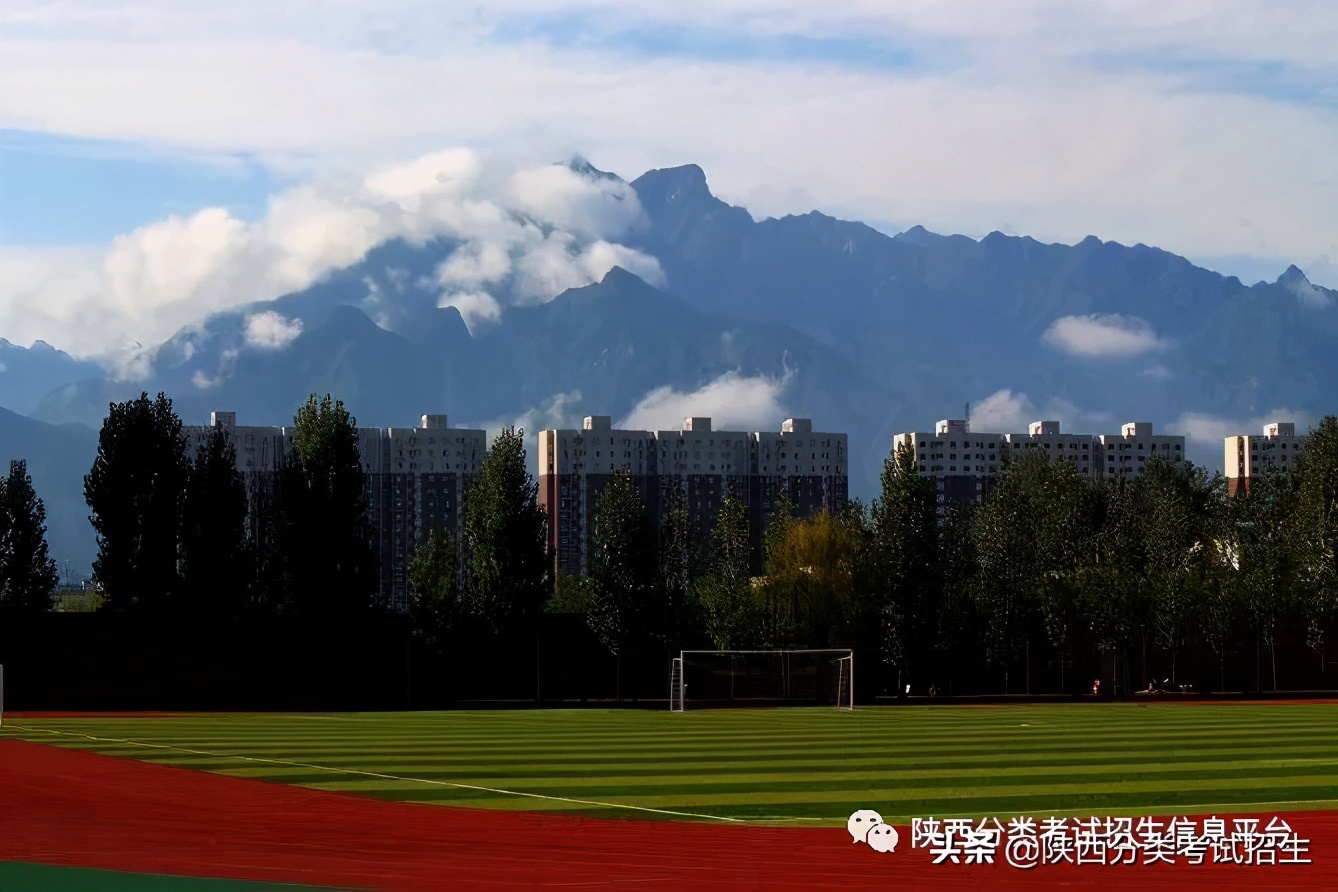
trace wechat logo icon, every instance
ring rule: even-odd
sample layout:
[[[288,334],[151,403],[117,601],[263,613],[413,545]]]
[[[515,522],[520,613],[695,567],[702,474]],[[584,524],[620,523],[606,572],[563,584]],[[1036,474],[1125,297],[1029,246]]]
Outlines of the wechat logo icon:
[[[877,852],[893,853],[900,837],[894,827],[884,822],[882,816],[875,811],[867,809],[856,810],[848,819],[847,828],[853,843],[864,842]]]

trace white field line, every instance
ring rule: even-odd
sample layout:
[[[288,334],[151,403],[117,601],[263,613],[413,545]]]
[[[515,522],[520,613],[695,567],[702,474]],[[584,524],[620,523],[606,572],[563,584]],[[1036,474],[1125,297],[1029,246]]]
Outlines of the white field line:
[[[100,737],[51,729],[12,725],[16,730],[51,734],[82,739],[94,742],[119,744],[171,751],[220,759],[231,759],[248,762],[277,765],[349,775],[454,788],[496,794],[561,802],[578,805],[630,810],[676,816],[735,823],[748,823],[745,819],[725,816],[700,814],[619,803],[590,800],[472,785],[454,782],[366,771],[279,759],[207,751],[171,745],[119,738]]]

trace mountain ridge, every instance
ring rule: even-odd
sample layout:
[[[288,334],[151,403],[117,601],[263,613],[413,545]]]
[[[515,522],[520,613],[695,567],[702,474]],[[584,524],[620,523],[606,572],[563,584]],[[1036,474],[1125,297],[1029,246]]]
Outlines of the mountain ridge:
[[[761,219],[714,196],[702,167],[686,165],[649,171],[629,182],[646,220],[621,236],[620,244],[657,259],[665,279],[656,286],[615,261],[593,281],[539,302],[504,279],[490,287],[501,316],[472,323],[440,293],[435,270],[463,246],[459,239],[391,240],[299,291],[208,316],[149,351],[147,377],[121,382],[88,367],[64,365],[26,414],[37,420],[98,426],[110,402],[162,389],[173,397],[186,424],[204,424],[211,409],[231,409],[246,424],[286,424],[308,392],[334,392],[366,426],[401,426],[428,412],[447,412],[454,423],[572,425],[585,413],[626,418],[654,392],[696,415],[733,411],[766,430],[788,415],[812,417],[817,427],[850,433],[852,494],[870,498],[894,432],[924,429],[971,402],[981,424],[1019,425],[1040,416],[1062,419],[1067,429],[1114,430],[1126,420],[1149,420],[1195,436],[1189,457],[1213,467],[1221,464],[1221,446],[1196,419],[1254,419],[1285,408],[1300,422],[1334,410],[1332,384],[1338,377],[1338,292],[1314,286],[1294,264],[1271,283],[1243,284],[1157,247],[1086,238],[1071,246],[993,231],[978,240],[915,226],[894,235],[818,212]],[[717,398],[722,382],[756,381],[746,404]],[[576,157],[564,163],[581,178],[623,181]],[[248,329],[263,314],[276,326],[262,339]]]

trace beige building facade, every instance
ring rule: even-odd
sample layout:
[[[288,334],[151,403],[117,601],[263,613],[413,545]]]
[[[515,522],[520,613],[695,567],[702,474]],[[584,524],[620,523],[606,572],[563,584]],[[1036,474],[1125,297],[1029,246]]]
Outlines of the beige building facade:
[[[407,570],[417,543],[433,528],[458,529],[465,488],[470,478],[479,471],[486,451],[485,431],[449,427],[447,415],[424,414],[415,428],[358,428],[370,542],[378,562],[378,596],[394,610],[408,609]],[[216,429],[223,429],[236,450],[236,466],[246,482],[254,504],[256,489],[274,483],[292,446],[293,428],[237,426],[235,412],[213,411],[209,426],[185,426],[189,457],[194,458]]]
[[[1269,470],[1283,470],[1293,468],[1306,440],[1305,435],[1297,436],[1294,423],[1274,421],[1264,425],[1261,435],[1239,435],[1225,438],[1224,451],[1224,470],[1230,494],[1248,490],[1250,479]]]

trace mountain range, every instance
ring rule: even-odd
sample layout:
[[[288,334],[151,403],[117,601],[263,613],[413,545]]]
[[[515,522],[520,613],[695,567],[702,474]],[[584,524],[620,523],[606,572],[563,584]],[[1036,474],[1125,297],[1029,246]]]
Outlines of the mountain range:
[[[871,498],[893,434],[971,412],[977,429],[1008,429],[1042,417],[1060,419],[1068,431],[1115,432],[1123,421],[1153,421],[1161,431],[1190,435],[1190,457],[1212,468],[1221,466],[1221,432],[1284,410],[1302,424],[1334,410],[1338,365],[1338,292],[1314,286],[1293,266],[1274,281],[1247,285],[1158,248],[1085,239],[1071,246],[996,233],[978,239],[911,228],[894,236],[818,213],[759,220],[713,195],[699,166],[646,172],[628,185],[642,208],[638,225],[618,237],[621,245],[657,262],[661,275],[637,275],[620,265],[545,302],[519,298],[514,277],[493,285],[502,300],[498,319],[480,318],[443,304],[435,271],[465,248],[459,239],[391,240],[304,290],[211,315],[151,350],[137,380],[122,380],[40,343],[27,350],[0,340],[0,425],[0,459],[26,455],[52,518],[51,541],[56,556],[85,568],[94,553],[78,482],[91,464],[98,427],[111,401],[164,390],[187,424],[205,424],[212,409],[236,410],[241,424],[286,424],[307,394],[333,392],[365,426],[411,426],[422,413],[448,413],[452,424],[495,427],[518,420],[528,427],[574,426],[585,413],[665,426],[687,414],[717,416],[716,427],[772,429],[790,415],[813,417],[815,428],[850,433],[852,494]],[[613,178],[576,161],[570,168],[582,177]]]

